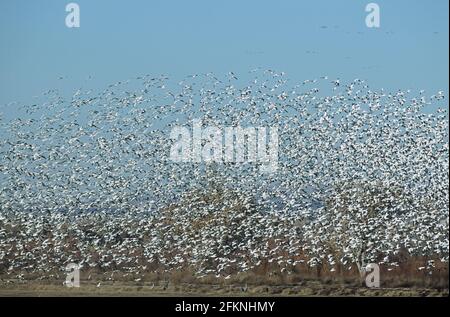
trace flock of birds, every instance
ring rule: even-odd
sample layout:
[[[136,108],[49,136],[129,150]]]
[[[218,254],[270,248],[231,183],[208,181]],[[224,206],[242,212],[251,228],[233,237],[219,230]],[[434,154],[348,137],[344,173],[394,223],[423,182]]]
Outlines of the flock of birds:
[[[437,260],[448,264],[449,247],[448,116],[442,91],[428,98],[424,92],[371,90],[365,81],[359,79],[346,83],[342,80],[323,77],[293,85],[283,72],[255,70],[242,79],[230,72],[223,80],[211,74],[192,75],[175,84],[166,76],[153,77],[146,75],[129,81],[116,83],[97,93],[80,89],[67,99],[54,90],[44,93],[42,101],[18,108],[14,115],[4,113],[0,119],[0,273],[20,278],[32,273],[44,277],[74,261],[82,267],[129,274],[139,280],[144,272],[159,270],[166,272],[188,269],[197,277],[214,276],[226,279],[238,273],[269,265],[282,274],[290,274],[299,266],[327,266],[332,271],[339,265],[351,268],[373,262],[393,267],[398,266],[398,254],[429,258],[421,269],[432,272]],[[273,174],[261,174],[257,163],[174,163],[168,158],[172,141],[168,136],[174,125],[188,125],[194,119],[201,119],[204,125],[278,127],[279,141],[278,169]]]

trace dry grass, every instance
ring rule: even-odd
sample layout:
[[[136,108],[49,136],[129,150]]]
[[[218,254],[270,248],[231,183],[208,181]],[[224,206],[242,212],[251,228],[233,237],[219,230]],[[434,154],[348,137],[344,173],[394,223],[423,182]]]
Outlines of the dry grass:
[[[184,296],[219,296],[223,297],[232,296],[352,296],[448,296],[448,290],[443,290],[420,288],[386,288],[372,289],[354,286],[333,284],[329,285],[314,281],[304,282],[297,285],[262,285],[256,286],[231,284],[227,285],[221,284],[177,284],[179,285],[161,283],[156,285],[148,283],[139,283],[111,282],[104,282],[98,288],[96,282],[82,281],[80,288],[67,288],[61,284],[30,282],[17,284],[1,285],[0,290],[0,296]]]
[[[325,266],[312,268],[305,265],[297,265],[291,274],[282,274],[276,265],[263,263],[251,271],[231,275],[229,279],[212,275],[199,278],[194,275],[194,271],[188,268],[169,273],[165,272],[156,265],[148,267],[148,271],[138,274],[132,274],[119,271],[112,272],[97,268],[93,268],[81,270],[80,277],[82,284],[87,285],[101,283],[108,286],[125,285],[133,288],[150,286],[167,288],[172,287],[173,291],[186,292],[186,286],[192,287],[194,291],[202,293],[203,287],[207,290],[217,286],[219,291],[224,292],[237,286],[241,287],[245,286],[258,292],[263,291],[269,294],[297,295],[304,292],[316,295],[324,295],[337,293],[346,295],[361,292],[352,290],[366,289],[362,283],[355,266],[350,270],[342,266],[338,266],[336,271],[332,272]],[[401,263],[395,268],[380,266],[380,274],[381,288],[391,290],[409,290],[414,293],[424,290],[433,291],[439,293],[448,293],[449,283],[448,264],[437,262],[432,274],[428,274],[425,270],[419,272],[417,268],[429,259],[419,257],[411,258]],[[21,279],[15,277],[20,273],[0,274],[0,289],[34,286],[48,286],[61,285],[65,279],[66,274],[55,269],[44,274],[21,272]]]

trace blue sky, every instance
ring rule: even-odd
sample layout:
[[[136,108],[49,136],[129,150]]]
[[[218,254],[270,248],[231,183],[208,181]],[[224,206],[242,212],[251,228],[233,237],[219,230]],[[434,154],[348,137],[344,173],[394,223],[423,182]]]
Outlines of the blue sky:
[[[1,0],[0,5],[0,105],[14,101],[30,103],[31,97],[51,88],[72,91],[82,85],[93,89],[102,88],[111,83],[145,74],[166,74],[176,79],[195,73],[213,72],[224,76],[229,70],[241,75],[256,67],[269,68],[286,72],[291,81],[301,81],[327,75],[331,78],[351,79],[358,78],[366,79],[372,87],[392,89],[425,89],[430,94],[442,89],[448,94],[449,45],[448,40],[448,0],[401,0],[377,1],[381,10],[381,29],[367,28],[365,24],[365,5],[372,1],[348,0],[283,1],[241,0],[216,1],[204,0],[179,1],[171,0],[152,1],[148,0],[78,0],[81,12],[81,27],[69,29],[65,25],[65,5],[71,1],[53,0]],[[93,77],[86,83],[87,76]]]

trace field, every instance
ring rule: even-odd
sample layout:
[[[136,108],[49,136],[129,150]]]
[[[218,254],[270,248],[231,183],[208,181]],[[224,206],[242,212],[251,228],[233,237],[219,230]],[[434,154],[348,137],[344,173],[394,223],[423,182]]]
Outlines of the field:
[[[170,285],[141,285],[122,283],[115,283],[103,284],[99,287],[94,283],[83,284],[78,288],[69,288],[62,285],[31,282],[26,284],[2,285],[0,288],[0,296],[52,296],[130,296],[134,297],[149,296],[218,296],[222,297],[233,296],[241,296],[245,297],[258,296],[434,296],[449,296],[448,289],[412,288],[386,288],[372,289],[341,284],[331,285],[310,281],[293,285],[248,286],[236,285],[194,285],[190,284]]]

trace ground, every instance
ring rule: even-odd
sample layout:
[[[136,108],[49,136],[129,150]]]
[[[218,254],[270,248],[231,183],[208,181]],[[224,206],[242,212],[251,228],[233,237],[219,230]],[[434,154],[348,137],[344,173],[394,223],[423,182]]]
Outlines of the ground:
[[[311,282],[303,283],[303,285],[254,286],[248,285],[196,285],[192,284],[168,285],[164,286],[151,284],[152,285],[141,284],[121,283],[97,284],[92,282],[86,283],[82,283],[79,288],[69,288],[61,284],[49,283],[28,282],[17,284],[0,284],[0,296],[184,296],[261,296],[439,296],[449,296],[449,289],[443,289],[411,288],[388,288],[370,289],[362,287],[350,287],[346,285],[328,285],[321,283]]]

